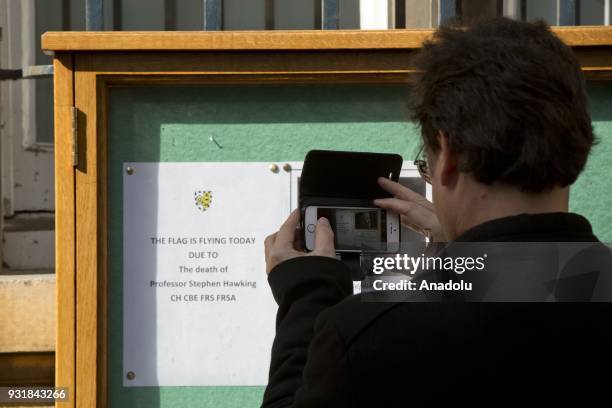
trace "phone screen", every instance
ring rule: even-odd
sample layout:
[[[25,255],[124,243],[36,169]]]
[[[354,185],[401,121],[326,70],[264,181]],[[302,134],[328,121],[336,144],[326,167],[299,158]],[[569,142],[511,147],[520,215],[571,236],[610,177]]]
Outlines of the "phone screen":
[[[317,218],[324,217],[329,220],[334,232],[335,241],[335,245],[338,250],[361,250],[365,247],[374,246],[379,243],[387,241],[387,219],[385,210],[379,209],[349,208],[333,208],[319,207],[317,210]]]

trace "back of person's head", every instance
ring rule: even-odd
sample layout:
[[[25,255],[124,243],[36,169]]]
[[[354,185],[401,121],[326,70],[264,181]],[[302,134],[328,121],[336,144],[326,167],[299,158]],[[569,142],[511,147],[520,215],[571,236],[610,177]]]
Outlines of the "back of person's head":
[[[459,156],[458,171],[472,175],[478,182],[489,185],[496,183],[517,187],[526,192],[540,192],[573,184],[584,167],[590,150],[595,141],[588,111],[584,80],[578,62],[571,49],[555,36],[544,22],[528,23],[501,18],[478,21],[468,26],[446,25],[437,30],[432,39],[426,42],[414,62],[419,73],[411,97],[412,119],[420,125],[426,149],[435,154],[439,148],[438,134],[440,130],[448,134],[450,150]]]

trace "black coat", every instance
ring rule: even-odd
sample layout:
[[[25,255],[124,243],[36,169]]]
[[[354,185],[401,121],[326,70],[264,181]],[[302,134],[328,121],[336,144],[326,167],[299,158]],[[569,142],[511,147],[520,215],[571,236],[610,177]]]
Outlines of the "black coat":
[[[585,384],[583,403],[595,393],[607,393],[609,373],[612,367],[611,303],[591,302],[572,303],[430,302],[363,302],[363,295],[352,295],[351,273],[344,263],[331,258],[317,257],[300,257],[283,262],[270,272],[269,283],[279,307],[268,383],[263,402],[264,407],[349,407],[422,406],[427,402],[435,405],[449,396],[456,403],[464,401],[472,404],[485,401],[492,405],[515,400],[528,407],[537,399],[549,402],[565,398],[568,393],[581,393]],[[509,241],[522,242],[598,242],[587,220],[575,214],[556,213],[552,214],[522,215],[491,221],[469,230],[456,241],[489,242]],[[601,276],[611,276],[612,258],[604,246],[598,253]],[[583,259],[588,264],[592,254]]]

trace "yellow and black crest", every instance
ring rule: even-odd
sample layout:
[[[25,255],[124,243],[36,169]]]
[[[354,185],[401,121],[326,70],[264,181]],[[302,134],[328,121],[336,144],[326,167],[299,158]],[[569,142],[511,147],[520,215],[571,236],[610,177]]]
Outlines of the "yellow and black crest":
[[[210,207],[212,203],[212,192],[210,191],[195,191],[194,194],[194,198],[196,207],[202,211],[205,211],[210,208]]]

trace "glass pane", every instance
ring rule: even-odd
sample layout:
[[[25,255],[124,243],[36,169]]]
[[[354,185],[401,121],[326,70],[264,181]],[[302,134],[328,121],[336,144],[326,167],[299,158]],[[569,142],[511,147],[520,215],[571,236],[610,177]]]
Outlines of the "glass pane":
[[[42,52],[41,45],[41,35],[47,31],[62,31],[67,21],[67,16],[63,11],[63,0],[48,0],[35,2],[35,59],[34,63],[37,65],[52,65],[52,58]],[[35,116],[36,142],[47,143],[52,143],[54,138],[53,105],[53,82],[52,78],[43,78],[39,79],[30,79],[30,81],[35,81]]]
[[[36,83],[36,141],[43,143],[53,143],[54,138],[53,97],[53,78],[41,78],[39,79],[35,79]]]
[[[461,13],[464,18],[492,17],[498,15],[498,7],[499,3],[498,0],[463,0],[461,3]]]
[[[147,0],[146,4],[139,0],[121,0],[121,30],[127,31],[134,30],[132,31],[165,30],[165,0]]]
[[[283,1],[275,1],[275,29],[315,29],[315,10],[314,1],[308,0],[285,0]]]
[[[176,3],[176,30],[202,30],[203,24],[203,0],[178,0]]]
[[[123,227],[124,181],[123,163],[130,162],[263,162],[271,162],[302,161],[307,151],[313,148],[401,153],[408,160],[412,160],[420,137],[418,130],[408,121],[406,109],[407,88],[403,86],[369,85],[364,86],[290,85],[286,86],[218,86],[111,88],[109,100],[109,314],[109,402],[111,407],[141,406],[159,408],[181,406],[259,406],[264,387],[199,387],[126,387],[123,383],[129,368],[123,366],[124,312],[124,258]],[[189,339],[189,331],[180,326],[181,319],[175,319],[167,324],[156,305],[166,301],[160,297],[145,307],[152,312],[143,316],[142,330],[147,340],[139,345],[145,350],[143,364],[150,362],[147,375],[161,375],[159,363],[168,360],[162,342],[155,331],[155,327],[163,327],[165,333],[173,333],[176,349],[202,352],[199,339]],[[217,338],[223,329],[211,323],[202,335]],[[146,208],[155,209],[158,201],[153,200]],[[176,367],[180,370],[187,368],[177,360]],[[204,228],[201,234],[214,234]],[[251,196],[243,198],[248,206]],[[184,180],[178,179],[176,184],[185,184]],[[211,174],[202,174],[202,181]],[[155,179],[150,184],[155,188]]]
[[[581,0],[579,3],[579,21],[580,25],[600,25],[604,24],[604,4],[605,0]]]
[[[84,31],[86,27],[85,8],[85,1],[77,1],[73,0],[69,2],[70,4],[70,13],[69,26],[64,29],[74,31]],[[112,3],[112,2],[108,0],[105,2]],[[38,4],[42,2],[37,2]]]
[[[432,0],[406,0],[405,5],[405,20],[406,28],[430,28],[434,26],[434,20],[437,20],[437,12],[434,13],[434,4],[432,4]]]
[[[359,5],[359,0],[340,0],[339,5],[339,9],[340,29],[359,29],[360,24]]]
[[[261,30],[265,29],[266,17],[265,0],[250,0],[246,1],[242,0],[223,0],[223,12],[224,30]]]
[[[545,21],[550,25],[557,25],[557,0],[527,0],[527,20],[530,21],[541,19]]]

